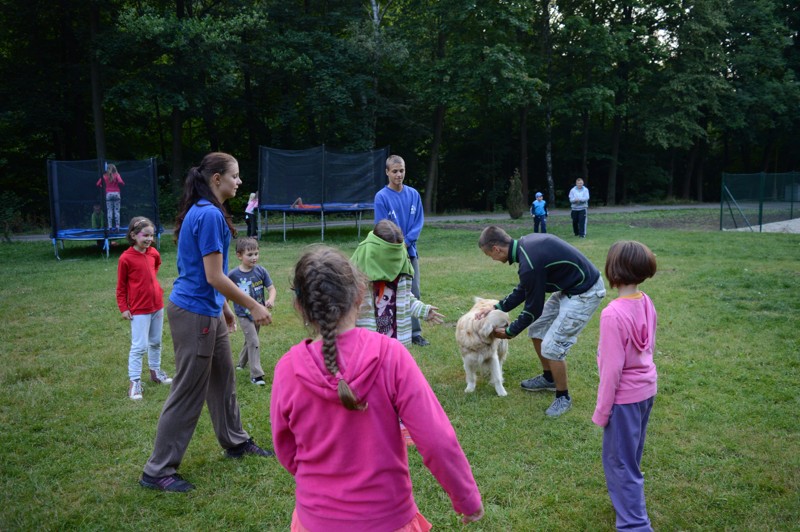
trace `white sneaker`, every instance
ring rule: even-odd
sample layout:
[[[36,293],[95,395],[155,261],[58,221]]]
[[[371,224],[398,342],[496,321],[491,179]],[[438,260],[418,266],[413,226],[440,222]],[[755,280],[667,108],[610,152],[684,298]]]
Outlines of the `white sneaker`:
[[[130,381],[128,395],[131,400],[140,400],[143,398],[141,381],[139,379],[134,381]]]
[[[170,384],[173,379],[168,376],[162,369],[154,370],[150,369],[150,375],[151,381],[158,384]]]

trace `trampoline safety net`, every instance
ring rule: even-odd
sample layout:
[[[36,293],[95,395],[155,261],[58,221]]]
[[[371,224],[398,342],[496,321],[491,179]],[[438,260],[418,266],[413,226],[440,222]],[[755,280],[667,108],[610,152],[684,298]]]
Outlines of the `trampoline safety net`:
[[[290,206],[299,196],[305,204],[320,204],[325,211],[325,204],[373,204],[375,193],[385,185],[385,161],[389,154],[388,147],[360,153],[345,153],[328,150],[323,146],[302,150],[282,150],[261,146],[259,161],[259,205],[262,210],[269,210],[268,206]]]
[[[98,160],[68,161],[47,160],[51,223],[51,237],[55,246],[56,241],[124,238],[130,219],[135,216],[144,216],[153,221],[158,235],[162,232],[158,206],[158,186],[156,172],[156,160],[152,158],[147,160],[114,162],[124,184],[120,189],[119,231],[109,229],[104,183],[101,179],[104,171],[104,163]],[[98,206],[103,224],[92,224],[92,214]]]

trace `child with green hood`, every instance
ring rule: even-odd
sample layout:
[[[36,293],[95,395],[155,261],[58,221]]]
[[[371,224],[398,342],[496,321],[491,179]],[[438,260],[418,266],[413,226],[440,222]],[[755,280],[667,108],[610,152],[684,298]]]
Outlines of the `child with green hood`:
[[[411,285],[414,272],[405,247],[402,231],[395,223],[385,219],[378,222],[365,240],[361,242],[352,256],[351,261],[369,279],[368,292],[363,299],[356,325],[395,338],[407,347],[412,341],[412,317],[437,324],[443,323],[444,316],[438,312],[438,308],[420,301],[411,293]]]

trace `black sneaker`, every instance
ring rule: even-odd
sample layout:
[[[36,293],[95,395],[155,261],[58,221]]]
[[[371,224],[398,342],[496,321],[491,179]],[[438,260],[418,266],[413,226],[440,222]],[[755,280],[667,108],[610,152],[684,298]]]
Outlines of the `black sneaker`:
[[[264,386],[266,384],[263,378],[263,376],[260,377],[252,378],[251,377],[251,382],[256,385],[260,386]]]
[[[263,449],[256,444],[254,442],[252,438],[239,445],[226,450],[226,456],[229,458],[233,458],[237,459],[241,458],[246,454],[252,454],[264,457],[270,457],[274,456],[274,452]]]
[[[430,345],[430,342],[420,335],[418,336],[414,336],[412,339],[412,343],[415,345],[422,346],[426,346]]]
[[[153,477],[143,473],[139,483],[142,486],[147,488],[170,492],[187,492],[192,490],[196,487],[184,479],[180,475],[176,474],[163,477]]]

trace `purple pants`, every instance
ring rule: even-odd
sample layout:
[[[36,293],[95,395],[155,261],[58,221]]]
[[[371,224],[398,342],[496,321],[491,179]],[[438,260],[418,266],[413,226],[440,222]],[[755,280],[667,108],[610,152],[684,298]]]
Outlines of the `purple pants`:
[[[603,434],[602,461],[609,495],[616,512],[616,530],[653,531],[646,509],[644,490],[644,480],[640,466],[646,434],[646,430],[654,399],[652,397],[638,403],[613,405],[611,416]]]

